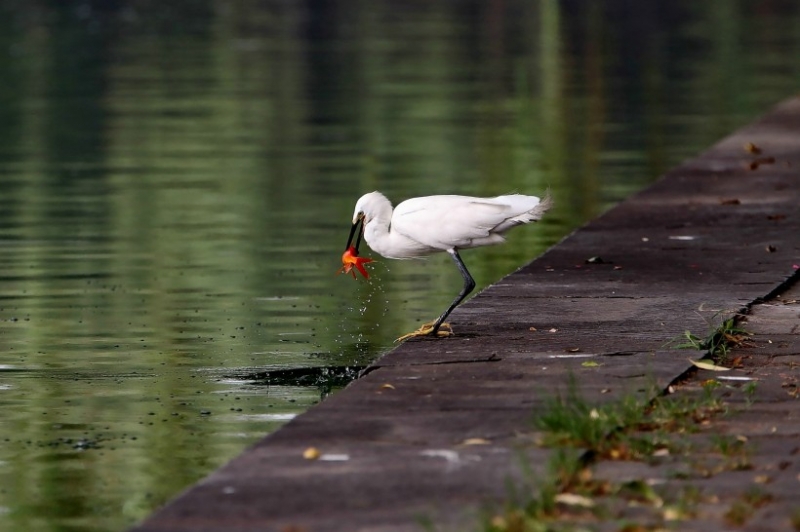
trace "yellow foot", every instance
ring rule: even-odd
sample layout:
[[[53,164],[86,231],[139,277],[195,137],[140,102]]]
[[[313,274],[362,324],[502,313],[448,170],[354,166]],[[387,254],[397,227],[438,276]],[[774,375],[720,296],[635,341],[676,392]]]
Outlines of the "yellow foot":
[[[434,322],[429,322],[420,326],[420,328],[413,332],[404,335],[396,339],[395,342],[401,342],[407,339],[415,337],[432,336],[432,333]],[[454,334],[449,323],[442,323],[435,335],[437,337],[447,337]]]

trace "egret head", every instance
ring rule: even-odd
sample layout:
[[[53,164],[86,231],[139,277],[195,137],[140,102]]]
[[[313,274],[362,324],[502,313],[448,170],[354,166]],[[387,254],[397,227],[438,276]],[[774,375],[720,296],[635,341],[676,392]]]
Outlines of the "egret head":
[[[353,223],[356,223],[359,218],[363,218],[365,224],[371,221],[373,217],[387,209],[391,212],[391,204],[387,198],[381,193],[377,191],[373,191],[362,196],[356,203],[353,218]]]
[[[354,247],[357,253],[365,226],[372,220],[378,210],[388,205],[391,212],[391,205],[384,195],[379,192],[375,191],[363,195],[357,202],[354,211],[351,229],[346,248],[349,249],[357,231],[358,236]]]

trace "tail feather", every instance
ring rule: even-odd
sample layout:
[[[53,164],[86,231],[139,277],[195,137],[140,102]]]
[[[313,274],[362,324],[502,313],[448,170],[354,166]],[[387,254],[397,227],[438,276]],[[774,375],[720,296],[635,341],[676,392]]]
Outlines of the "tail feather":
[[[553,203],[552,197],[548,192],[542,199],[534,196],[524,196],[518,195],[502,197],[511,200],[512,205],[516,206],[521,204],[524,200],[525,204],[521,208],[526,209],[518,215],[509,218],[497,226],[493,231],[501,233],[515,226],[540,220],[545,213],[552,207]]]
[[[529,223],[533,221],[537,221],[541,219],[545,212],[551,208],[553,203],[552,196],[548,193],[545,197],[540,200],[538,204],[528,211],[515,218],[522,223]]]

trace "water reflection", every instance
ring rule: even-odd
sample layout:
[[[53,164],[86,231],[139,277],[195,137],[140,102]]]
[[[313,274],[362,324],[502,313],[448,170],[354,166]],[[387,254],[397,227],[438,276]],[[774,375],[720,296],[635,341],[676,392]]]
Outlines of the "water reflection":
[[[0,3],[0,348],[0,530],[120,530],[327,394],[421,320],[434,318],[462,284],[447,256],[420,263],[379,261],[369,283],[335,276],[356,198],[378,188],[396,202],[413,195],[443,193],[485,195],[552,190],[558,206],[540,225],[513,233],[507,246],[463,254],[479,285],[487,285],[529,260],[568,232],[797,89],[798,8],[792,5],[715,2],[516,2],[361,3],[178,2],[151,8],[139,2]]]

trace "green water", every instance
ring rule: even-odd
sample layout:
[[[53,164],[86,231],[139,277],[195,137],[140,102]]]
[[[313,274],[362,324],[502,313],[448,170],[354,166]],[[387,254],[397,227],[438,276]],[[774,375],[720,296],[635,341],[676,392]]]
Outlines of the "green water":
[[[543,223],[514,231],[505,246],[462,253],[481,288],[524,264],[585,222],[800,88],[800,7],[791,2],[682,1],[331,2],[186,1],[158,3],[0,1],[0,531],[119,531],[133,523],[324,396],[392,344],[392,339],[442,312],[462,283],[447,256],[420,262],[377,262],[370,283],[335,275],[357,197],[377,188],[394,200],[436,193],[494,195],[512,191],[540,194],[548,187],[558,203]]]

